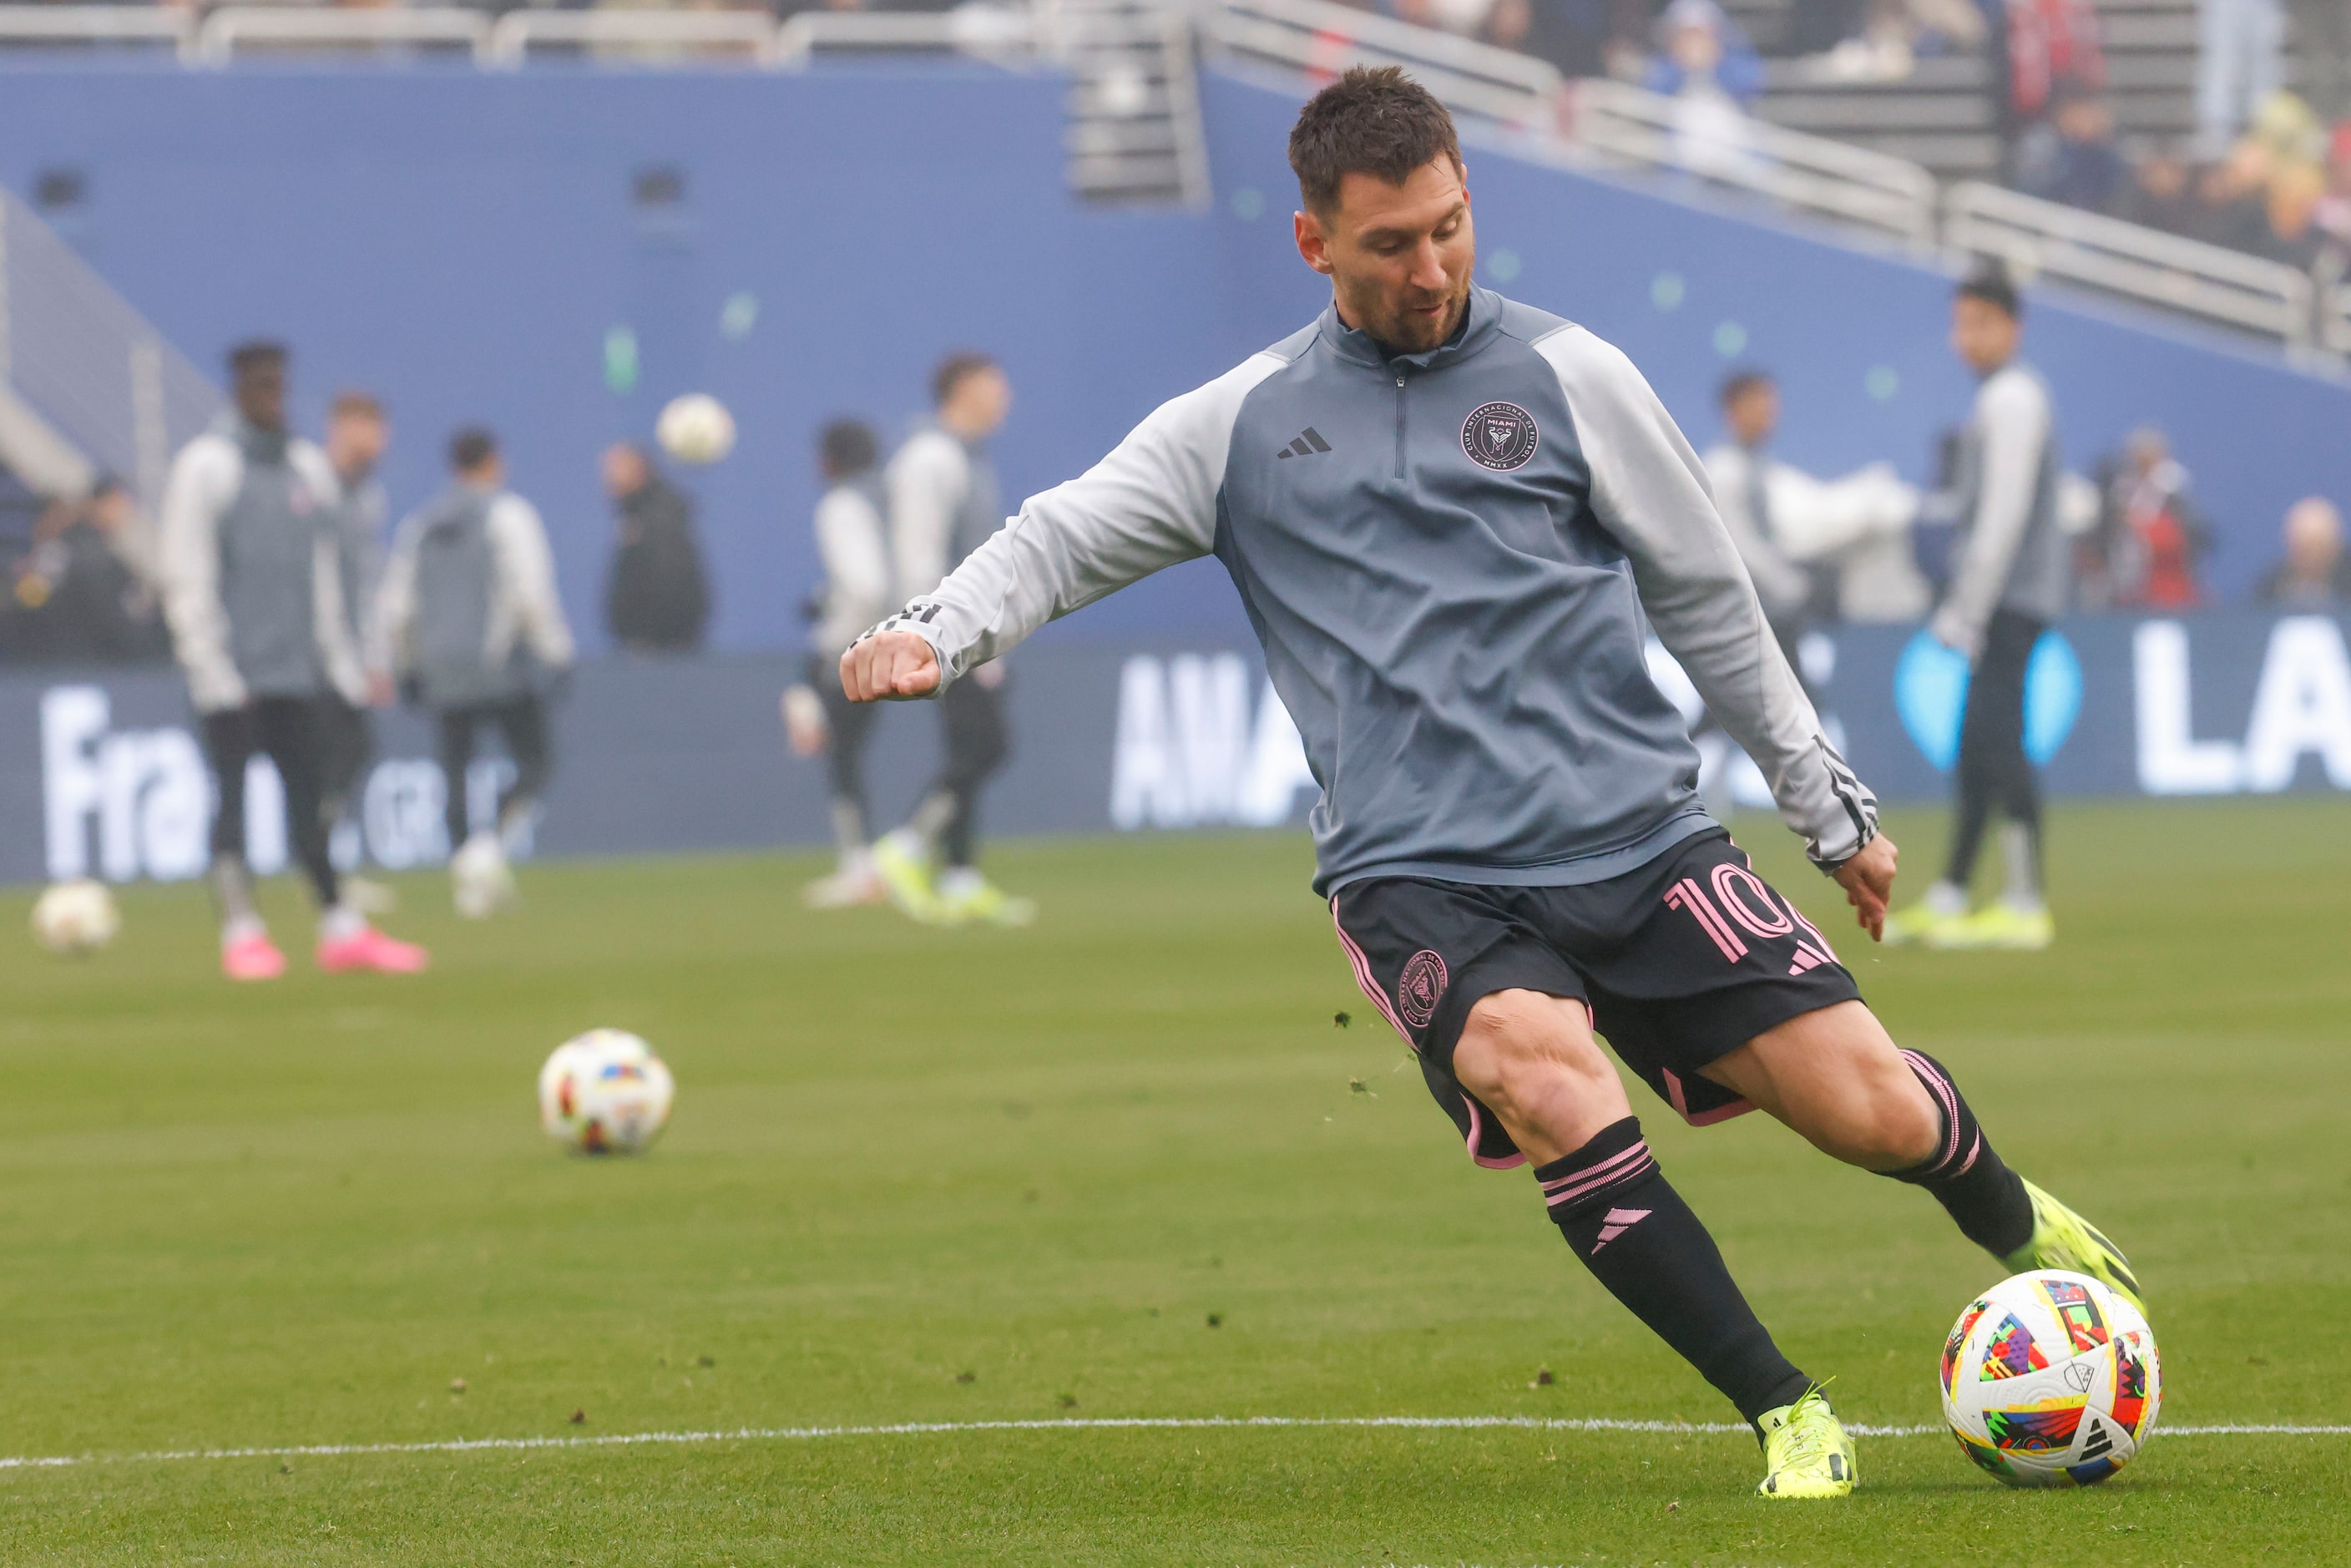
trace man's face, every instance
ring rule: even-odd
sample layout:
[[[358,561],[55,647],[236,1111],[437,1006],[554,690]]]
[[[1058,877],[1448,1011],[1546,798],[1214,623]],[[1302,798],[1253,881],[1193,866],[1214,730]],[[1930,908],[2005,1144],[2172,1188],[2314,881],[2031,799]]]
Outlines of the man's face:
[[[1950,343],[1956,354],[1979,374],[1988,374],[2007,363],[2015,354],[2020,336],[2020,322],[1998,306],[1969,296],[1955,299]]]
[[[338,473],[347,479],[358,479],[373,471],[387,447],[389,433],[385,422],[372,414],[354,413],[330,416],[326,434],[327,455]]]
[[[88,520],[102,533],[110,537],[117,535],[127,524],[131,513],[131,500],[128,490],[114,486],[91,497],[88,508]]]
[[[603,455],[601,466],[603,482],[609,494],[616,497],[625,497],[633,494],[644,485],[647,476],[647,465],[644,457],[632,446],[622,444],[609,448]]]
[[[237,373],[234,395],[242,419],[258,430],[274,432],[284,429],[287,378],[283,362],[264,361],[247,366]]]
[[[999,368],[987,367],[967,372],[956,381],[939,413],[942,423],[963,439],[984,439],[1001,428],[1010,412],[1012,395],[1008,378]]]
[[[2295,574],[2310,581],[2330,578],[2343,550],[2340,517],[2331,507],[2318,498],[2297,503],[2289,512],[2284,531],[2287,559]]]
[[[1474,233],[1463,171],[1442,153],[1395,186],[1363,172],[1343,175],[1336,205],[1330,213],[1299,212],[1293,218],[1299,253],[1310,267],[1331,277],[1338,310],[1345,322],[1395,352],[1426,352],[1450,339],[1465,312],[1475,263]]]
[[[1727,411],[1727,422],[1735,441],[1742,446],[1758,446],[1768,441],[1776,429],[1780,410],[1777,388],[1768,382],[1748,386],[1731,401]]]

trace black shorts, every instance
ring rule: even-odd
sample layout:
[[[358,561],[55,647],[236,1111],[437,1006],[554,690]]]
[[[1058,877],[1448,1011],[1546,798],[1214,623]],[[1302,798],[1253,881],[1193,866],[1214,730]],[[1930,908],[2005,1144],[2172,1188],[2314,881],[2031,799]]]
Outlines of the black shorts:
[[[1684,841],[1635,871],[1594,883],[1569,886],[1492,886],[1415,878],[1379,879],[1343,886],[1332,899],[1334,923],[1362,988],[1414,1049],[1433,1094],[1452,1117],[1478,1163],[1500,1168],[1524,1160],[1497,1119],[1452,1077],[1451,1053],[1473,1005],[1493,991],[1523,988],[1584,1002],[1596,1033],[1685,1120],[1700,1126],[1752,1110],[1752,1104],[1701,1074],[1708,1064],[1791,1018],[1860,997],[1856,985],[1817,928],[1757,875],[1726,832],[1717,828]]]

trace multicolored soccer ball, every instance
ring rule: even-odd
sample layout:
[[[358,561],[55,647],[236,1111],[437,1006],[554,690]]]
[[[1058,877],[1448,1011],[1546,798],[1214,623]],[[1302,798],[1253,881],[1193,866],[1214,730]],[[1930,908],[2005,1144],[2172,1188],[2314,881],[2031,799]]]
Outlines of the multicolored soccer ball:
[[[61,883],[49,887],[35,904],[30,923],[35,940],[49,951],[62,955],[82,955],[106,946],[119,933],[120,913],[110,889],[100,882],[85,879]]]
[[[542,1127],[552,1139],[572,1150],[590,1154],[643,1152],[657,1139],[670,1119],[674,1086],[670,1071],[640,1037],[620,1030],[599,1028],[557,1047],[541,1070],[538,1085]]]
[[[1964,1452],[1973,1462],[2007,1484],[2017,1486],[2090,1485],[2105,1479],[2140,1452],[2152,1434],[2161,1400],[2160,1362],[2154,1337],[2142,1313],[2110,1288],[2087,1275],[2043,1270],[2007,1280],[1972,1301],[1953,1328],[1942,1354],[1939,1379],[1945,1415]]]

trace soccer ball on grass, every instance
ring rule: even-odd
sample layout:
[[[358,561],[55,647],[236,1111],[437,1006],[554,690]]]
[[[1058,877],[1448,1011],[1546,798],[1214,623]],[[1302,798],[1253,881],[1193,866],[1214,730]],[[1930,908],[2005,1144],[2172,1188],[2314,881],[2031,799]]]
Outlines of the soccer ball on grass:
[[[2118,1293],[2089,1276],[2060,1270],[2040,1270],[2011,1278],[1980,1295],[1962,1312],[1943,1350],[1939,1379],[1945,1416],[1969,1458],[2004,1482],[2019,1487],[2086,1485],[2104,1480],[2137,1455],[2153,1433],[2161,1396],[2160,1362],[2153,1335],[2143,1315]]]
[[[659,1136],[670,1117],[674,1084],[669,1070],[641,1038],[621,1030],[598,1028],[564,1043],[550,1055],[538,1076],[541,1124],[549,1135],[569,1149],[590,1154],[643,1152]]]
[[[35,904],[30,923],[35,939],[51,952],[66,955],[84,954],[107,946],[120,930],[120,914],[110,889],[100,882],[82,878],[50,886]]]

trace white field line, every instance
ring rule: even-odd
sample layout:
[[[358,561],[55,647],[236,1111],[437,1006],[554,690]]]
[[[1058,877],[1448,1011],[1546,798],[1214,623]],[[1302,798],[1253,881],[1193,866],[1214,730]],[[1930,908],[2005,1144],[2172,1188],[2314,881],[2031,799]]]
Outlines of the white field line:
[[[590,1448],[642,1445],[674,1446],[996,1432],[1283,1428],[1518,1429],[1541,1431],[1701,1435],[1750,1434],[1745,1423],[1698,1423],[1615,1418],[1545,1418],[1527,1416],[1457,1416],[1312,1417],[1259,1416],[1251,1417],[1123,1417],[902,1423],[572,1436],[469,1438],[411,1442],[325,1444],[154,1451],[120,1455],[0,1457],[0,1469],[181,1461]],[[2220,1424],[2159,1427],[2162,1435],[2178,1437],[2255,1435],[2351,1436],[2351,1424]],[[1855,1437],[1909,1437],[1942,1435],[1943,1426],[1855,1426],[1846,1428]]]

